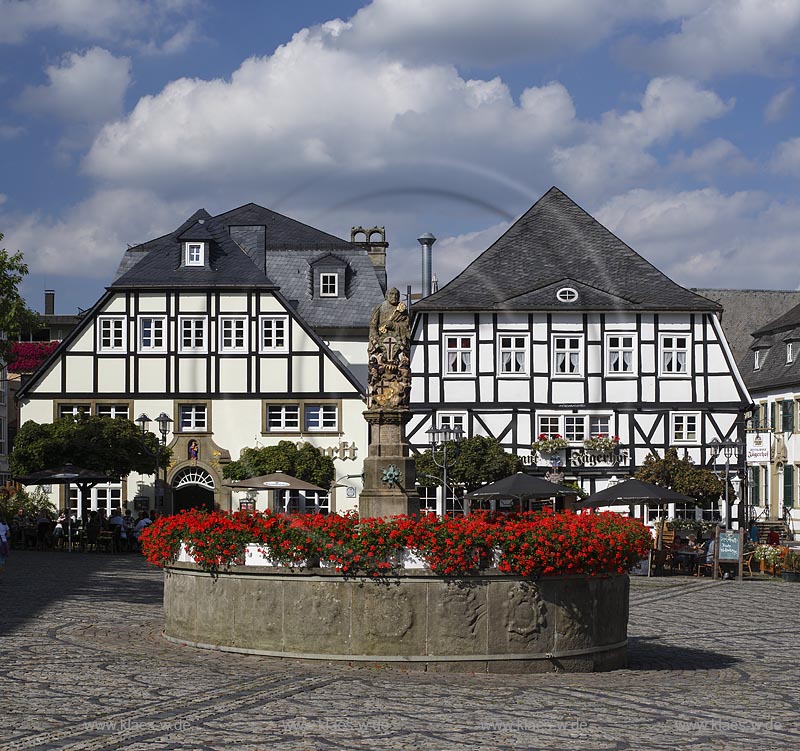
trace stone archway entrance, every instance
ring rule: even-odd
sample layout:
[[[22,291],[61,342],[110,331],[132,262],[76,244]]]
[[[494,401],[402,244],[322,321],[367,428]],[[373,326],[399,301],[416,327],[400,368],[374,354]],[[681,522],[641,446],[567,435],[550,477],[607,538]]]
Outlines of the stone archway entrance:
[[[200,467],[192,466],[179,471],[173,479],[172,483],[174,503],[174,513],[195,508],[208,511],[214,510],[214,491],[215,487],[213,478],[207,471]]]

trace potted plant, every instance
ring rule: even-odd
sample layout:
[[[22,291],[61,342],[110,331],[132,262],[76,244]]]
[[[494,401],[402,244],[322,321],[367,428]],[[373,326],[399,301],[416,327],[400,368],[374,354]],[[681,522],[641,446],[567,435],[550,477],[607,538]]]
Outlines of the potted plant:
[[[592,436],[584,441],[584,448],[591,451],[595,451],[599,453],[608,453],[613,451],[619,447],[620,441],[619,436],[613,436],[601,433]]]
[[[569,441],[558,434],[549,434],[543,433],[538,436],[536,441],[532,443],[531,450],[545,454],[554,454],[561,450],[566,449],[569,445]]]
[[[782,577],[784,581],[791,582],[800,582],[800,555],[799,553],[791,549],[787,551],[783,565]]]

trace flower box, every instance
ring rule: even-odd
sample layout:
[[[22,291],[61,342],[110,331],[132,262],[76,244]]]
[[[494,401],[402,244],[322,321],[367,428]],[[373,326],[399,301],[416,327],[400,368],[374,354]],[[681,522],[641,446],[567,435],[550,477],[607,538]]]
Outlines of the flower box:
[[[246,546],[244,561],[244,566],[266,566],[273,567],[278,565],[269,558],[269,553],[263,546],[256,543],[251,543]]]
[[[584,441],[584,448],[589,451],[594,451],[600,453],[609,453],[619,448],[620,438],[617,436],[612,436],[604,434],[599,434],[589,438]]]
[[[532,443],[531,447],[533,451],[538,452],[544,455],[550,455],[555,454],[569,447],[569,441],[558,434],[552,434],[550,435],[542,433],[538,437],[536,441]]]

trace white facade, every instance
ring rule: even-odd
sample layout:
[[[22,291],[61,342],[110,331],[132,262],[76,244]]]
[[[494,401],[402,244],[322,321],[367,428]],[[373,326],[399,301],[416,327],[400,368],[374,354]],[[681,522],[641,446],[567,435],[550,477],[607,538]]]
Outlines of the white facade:
[[[167,441],[174,458],[167,472],[167,485],[177,508],[191,503],[192,492],[221,506],[236,509],[241,498],[223,487],[222,471],[225,461],[236,460],[243,447],[273,445],[280,441],[309,442],[334,459],[337,478],[360,473],[367,445],[362,392],[358,383],[321,339],[299,319],[278,292],[250,290],[152,290],[116,291],[112,288],[61,347],[28,389],[23,392],[22,421],[49,422],[63,414],[78,412],[133,419],[143,412],[153,419],[163,411],[174,420]],[[154,497],[154,477],[132,474],[118,486],[96,488],[92,495],[97,505],[108,508],[142,494]],[[340,481],[328,501],[330,510],[356,508],[361,479],[351,478]]]
[[[8,372],[4,364],[0,360],[0,488],[10,480],[8,461],[9,445],[8,434],[9,414],[11,410],[8,377]]]
[[[554,463],[567,481],[574,480],[588,493],[604,489],[610,480],[630,477],[652,451],[662,456],[666,448],[674,446],[700,466],[711,462],[710,440],[735,439],[742,431],[743,409],[751,402],[714,312],[626,312],[604,313],[581,310],[573,312],[421,312],[414,323],[412,361],[414,415],[407,430],[413,446],[422,451],[428,444],[427,430],[435,423],[461,426],[467,435],[495,436],[506,450],[519,456],[525,463],[548,469]],[[553,456],[538,454],[530,448],[540,434],[566,437],[570,446]],[[585,449],[583,441],[599,434],[620,436],[619,451],[602,453]]]

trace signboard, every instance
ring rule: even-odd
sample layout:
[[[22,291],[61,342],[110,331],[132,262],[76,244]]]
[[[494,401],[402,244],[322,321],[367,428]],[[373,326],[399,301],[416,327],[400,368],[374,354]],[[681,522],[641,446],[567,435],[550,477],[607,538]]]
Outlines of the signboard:
[[[722,561],[738,561],[740,556],[740,536],[738,531],[729,531],[725,532],[721,532],[719,536],[719,541],[718,558]]]
[[[721,563],[733,563],[737,564],[737,580],[742,581],[743,573],[744,528],[737,531],[720,531],[718,526],[716,530],[714,553],[714,565],[713,578],[716,579],[721,575]],[[726,576],[731,572],[726,571]]]
[[[747,463],[769,463],[770,457],[771,433],[747,433],[746,440],[746,459]]]
[[[135,511],[145,511],[149,510],[149,498],[146,496],[135,496],[133,500],[134,508]]]

